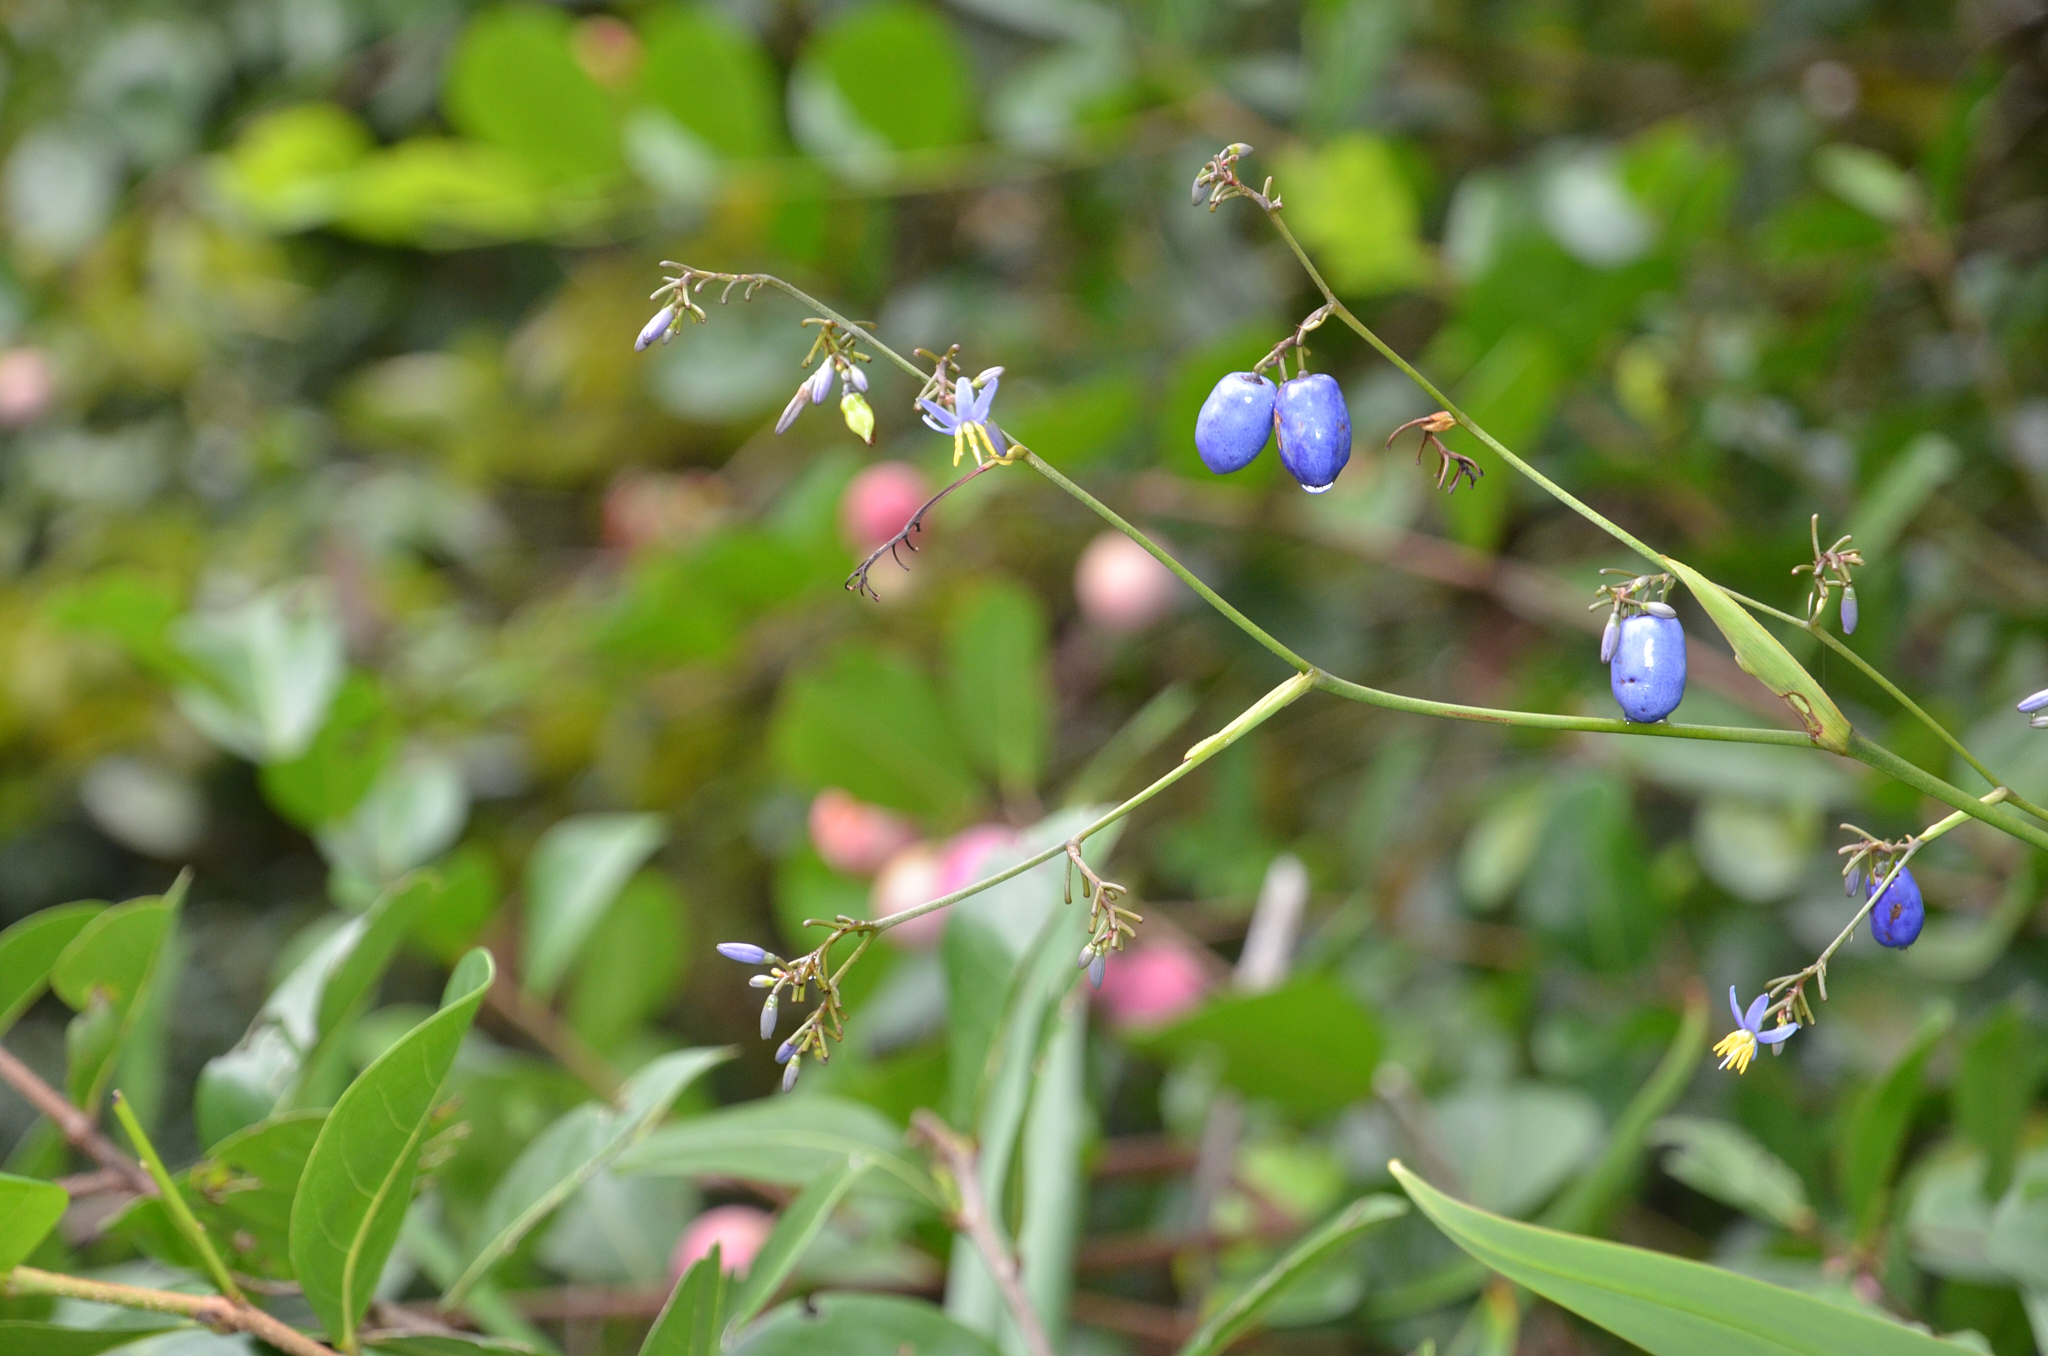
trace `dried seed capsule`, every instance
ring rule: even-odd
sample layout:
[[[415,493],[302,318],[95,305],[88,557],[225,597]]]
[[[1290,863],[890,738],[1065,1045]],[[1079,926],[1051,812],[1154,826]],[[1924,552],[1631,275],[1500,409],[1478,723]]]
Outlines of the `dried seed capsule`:
[[[1857,626],[1859,618],[1859,608],[1854,586],[1846,586],[1844,591],[1840,609],[1841,624],[1844,634],[1853,634]]]
[[[2018,710],[2024,713],[2032,713],[2048,708],[2048,688],[2034,693],[2023,699],[2018,704]]]
[[[762,1007],[760,1022],[760,1035],[763,1040],[771,1039],[776,1029],[778,1012],[778,995],[772,992]]]
[[[1650,615],[1661,618],[1668,619],[1677,618],[1676,610],[1666,603],[1653,601],[1644,603],[1643,608]]]
[[[1869,914],[1872,936],[1883,946],[1900,950],[1909,946],[1920,936],[1925,920],[1924,901],[1920,890],[1909,869],[1902,867],[1893,883],[1879,895]],[[1869,883],[1868,890],[1875,893],[1882,876],[1874,872],[1874,879]]]
[[[796,1084],[799,1075],[802,1062],[801,1057],[793,1057],[786,1066],[781,1083],[781,1090],[785,1093],[790,1092]]]
[[[1686,647],[1682,625],[1675,619],[1638,614],[1621,622],[1619,641],[1610,667],[1612,692],[1629,722],[1652,723],[1666,718],[1683,700],[1686,678]]]
[[[1309,493],[1323,493],[1330,488],[1351,456],[1351,430],[1348,410],[1340,387],[1329,374],[1318,373],[1296,377],[1282,386],[1275,404],[1279,454],[1284,467]]]
[[[1619,638],[1619,617],[1611,613],[1603,630],[1600,646],[1600,661],[1604,664],[1611,663]]]
[[[637,337],[634,346],[636,351],[642,351],[656,341],[665,337],[676,316],[677,307],[673,304],[665,307],[649,320]]]
[[[1226,375],[1214,387],[1199,412],[1194,433],[1197,449],[1205,467],[1218,474],[1230,474],[1253,462],[1272,438],[1274,409],[1278,390],[1268,378],[1251,372],[1238,372]]]
[[[772,957],[762,948],[752,944],[733,942],[717,944],[716,950],[724,957],[742,964],[757,965],[767,962]]]

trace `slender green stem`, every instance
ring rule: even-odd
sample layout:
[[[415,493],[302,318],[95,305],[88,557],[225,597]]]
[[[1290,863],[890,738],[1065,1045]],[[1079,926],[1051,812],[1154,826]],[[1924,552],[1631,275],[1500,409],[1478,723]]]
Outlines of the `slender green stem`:
[[[290,1356],[340,1356],[335,1350],[297,1331],[264,1310],[220,1296],[194,1295],[85,1278],[20,1265],[0,1276],[0,1292],[10,1296],[44,1296],[73,1299],[189,1318],[218,1331],[250,1333]]]
[[[1975,756],[1960,740],[1880,671],[1826,628],[1724,587],[1732,599],[1751,610],[1773,618],[1810,634],[1847,661],[1882,689],[1958,755],[1992,787],[2006,789],[2006,802],[2038,818],[2048,822],[2048,810],[2031,803],[2011,790],[2008,784]]]
[[[155,1183],[166,1210],[180,1233],[196,1251],[220,1292],[235,1303],[246,1303],[245,1297],[179,1190],[124,1094],[116,1089],[112,1099],[114,1113],[131,1139],[144,1166]]]
[[[1467,706],[1399,695],[1318,673],[1316,686],[1335,695],[1387,709],[1420,715],[1526,728],[1759,744],[1804,748],[1814,747],[1805,732],[1778,729],[1683,725],[1666,721],[1642,725],[1614,718],[1582,717]]]
[[[2006,804],[1985,802],[1935,776],[1857,732],[1851,732],[1849,755],[1931,797],[2035,847],[2048,849],[2048,830],[2033,820],[2022,816]]]

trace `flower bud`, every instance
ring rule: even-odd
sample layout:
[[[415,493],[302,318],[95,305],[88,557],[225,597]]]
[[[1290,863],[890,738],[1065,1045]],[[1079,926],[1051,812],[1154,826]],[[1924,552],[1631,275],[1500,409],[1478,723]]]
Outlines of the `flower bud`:
[[[748,986],[757,989],[764,989],[772,987],[779,982],[774,975],[765,973],[755,975],[749,978]]]
[[[1619,637],[1619,621],[1618,616],[1611,614],[1603,630],[1600,646],[1600,662],[1604,664],[1611,663],[1616,649]]]
[[[1660,602],[1648,602],[1643,605],[1645,611],[1654,616],[1669,619],[1677,617],[1676,610],[1666,603]]]
[[[2048,728],[2048,712],[2044,712],[2030,717],[2030,726],[2037,729]]]
[[[2048,707],[2048,688],[2034,693],[2020,701],[2017,709],[2024,713],[2032,713]]]
[[[781,1090],[785,1093],[791,1092],[796,1084],[802,1063],[801,1056],[791,1058],[786,1066],[781,1082]]]
[[[658,312],[645,325],[637,337],[634,346],[636,351],[642,351],[657,340],[665,338],[676,316],[677,308],[673,303]]]
[[[777,1026],[778,1006],[778,995],[772,992],[761,1009],[760,1026],[760,1035],[763,1040],[771,1039]]]
[[[823,364],[809,380],[810,397],[812,404],[822,404],[829,394],[833,381],[833,367],[829,364]]]
[[[848,428],[871,447],[874,441],[875,418],[873,413],[862,395],[850,385],[843,393],[840,402],[842,416]]]
[[[1090,964],[1088,971],[1089,979],[1092,987],[1097,990],[1101,988],[1106,970],[1106,957],[1098,954]]]
[[[849,362],[843,369],[843,376],[846,384],[858,392],[865,393],[868,389],[868,379],[865,373],[858,364]]]
[[[1191,194],[1191,206],[1199,206],[1204,198],[1207,188],[1202,176],[1198,176],[1193,183]]]
[[[1854,586],[1845,586],[1840,609],[1841,624],[1844,634],[1853,634],[1858,624],[1859,608]]]
[[[757,945],[735,942],[719,943],[716,948],[719,954],[730,960],[743,964],[758,965],[765,963],[771,959],[770,954]]]
[[[807,380],[797,388],[779,417],[775,427],[775,432],[780,435],[791,426],[809,401],[810,387]]]
[[[786,1065],[796,1054],[796,1047],[793,1041],[786,1041],[778,1047],[775,1056],[775,1062],[779,1065]]]
[[[1096,952],[1093,945],[1082,947],[1077,962],[1077,968],[1086,969],[1096,960]]]

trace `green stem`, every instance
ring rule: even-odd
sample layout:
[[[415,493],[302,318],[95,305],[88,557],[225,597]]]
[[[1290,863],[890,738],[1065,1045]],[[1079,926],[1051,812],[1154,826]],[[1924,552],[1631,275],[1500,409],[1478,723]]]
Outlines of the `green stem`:
[[[245,1297],[172,1179],[157,1150],[139,1122],[128,1099],[117,1089],[112,1098],[114,1112],[133,1143],[144,1166],[155,1183],[161,1199],[175,1226],[198,1254],[219,1291],[235,1303],[246,1303]]]
[[[251,1334],[290,1356],[340,1356],[335,1350],[297,1331],[263,1310],[219,1296],[191,1295],[79,1277],[18,1265],[0,1277],[0,1292],[10,1296],[45,1296],[71,1299],[190,1318],[218,1331],[237,1331]]]
[[[1922,769],[1857,732],[1851,732],[1849,754],[1873,768],[1987,824],[2038,848],[2048,849],[2048,830],[2002,803],[1988,804]]]
[[[1682,725],[1666,721],[1645,725],[1612,718],[1582,717],[1467,706],[1399,695],[1318,673],[1316,686],[1332,694],[1387,709],[1435,717],[1526,728],[1760,744],[1805,748],[1814,747],[1805,732],[1762,728]]]
[[[1962,742],[1882,673],[1826,628],[1724,587],[1724,592],[1741,605],[1804,631],[1841,656],[1889,695],[1960,757],[1993,788],[2005,788],[2007,803],[2048,822],[2048,809],[2037,806],[2014,793],[2006,782],[1979,760]]]

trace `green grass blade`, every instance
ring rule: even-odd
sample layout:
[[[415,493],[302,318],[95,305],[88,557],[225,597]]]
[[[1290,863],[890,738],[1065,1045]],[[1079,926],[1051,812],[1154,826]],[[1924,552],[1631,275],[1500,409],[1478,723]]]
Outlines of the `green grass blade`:
[[[1207,1320],[1199,1331],[1180,1349],[1179,1356],[1210,1356],[1221,1351],[1256,1322],[1259,1316],[1293,1282],[1370,1227],[1407,1213],[1407,1205],[1396,1197],[1376,1193],[1360,1198],[1305,1238]]]

